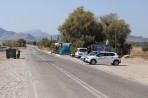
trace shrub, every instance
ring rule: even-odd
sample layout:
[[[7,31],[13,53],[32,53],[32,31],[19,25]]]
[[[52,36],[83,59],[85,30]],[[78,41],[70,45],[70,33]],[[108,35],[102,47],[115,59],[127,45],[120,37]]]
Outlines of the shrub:
[[[123,49],[120,49],[122,55],[126,55],[129,54],[130,55],[132,47],[132,45],[130,44],[126,44],[121,48]]]
[[[4,47],[5,46],[12,47],[19,47],[19,43],[16,41],[7,41],[3,42]]]
[[[148,51],[148,46],[143,46],[142,49],[144,52]]]

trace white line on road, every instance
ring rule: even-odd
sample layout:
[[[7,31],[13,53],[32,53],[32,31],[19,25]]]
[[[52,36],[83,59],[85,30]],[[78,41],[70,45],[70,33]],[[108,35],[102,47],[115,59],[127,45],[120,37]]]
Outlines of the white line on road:
[[[71,74],[67,71],[60,67],[54,64],[50,63],[51,65],[66,75],[72,79],[83,87],[90,92],[95,96],[98,98],[109,98],[109,97],[96,89],[89,85],[85,82],[75,76]],[[45,58],[39,56],[39,58],[40,58],[45,61],[46,61]]]
[[[37,81],[35,81],[33,82],[33,86],[35,97],[36,98],[38,98],[38,95],[36,87]]]
[[[89,85],[85,82],[81,80],[75,76],[71,74],[62,68],[56,65],[52,64],[51,65],[66,75],[72,79],[86,89],[98,98],[110,98],[108,96],[102,93],[91,86]]]

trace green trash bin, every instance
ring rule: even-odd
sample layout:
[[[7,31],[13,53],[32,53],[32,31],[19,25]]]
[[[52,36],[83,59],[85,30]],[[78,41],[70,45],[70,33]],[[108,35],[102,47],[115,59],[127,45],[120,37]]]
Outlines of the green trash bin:
[[[6,52],[6,57],[7,59],[12,58],[16,59],[16,49],[7,49]]]

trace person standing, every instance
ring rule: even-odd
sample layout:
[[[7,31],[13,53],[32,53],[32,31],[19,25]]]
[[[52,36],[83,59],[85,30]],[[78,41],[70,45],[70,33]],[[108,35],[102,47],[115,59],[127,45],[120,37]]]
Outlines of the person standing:
[[[17,53],[17,59],[21,58],[20,57],[20,50],[18,48]]]

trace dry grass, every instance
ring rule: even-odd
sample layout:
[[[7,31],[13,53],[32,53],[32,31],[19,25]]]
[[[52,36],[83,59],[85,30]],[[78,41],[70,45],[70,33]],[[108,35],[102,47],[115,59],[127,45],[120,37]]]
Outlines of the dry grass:
[[[144,52],[141,57],[143,57],[143,58],[148,60],[148,52]]]
[[[134,56],[141,56],[143,54],[142,47],[140,46],[133,46],[131,51],[131,55]]]
[[[132,51],[131,49],[131,53],[132,57],[141,57],[148,60],[148,52],[143,52],[142,50],[142,46],[133,46]]]

